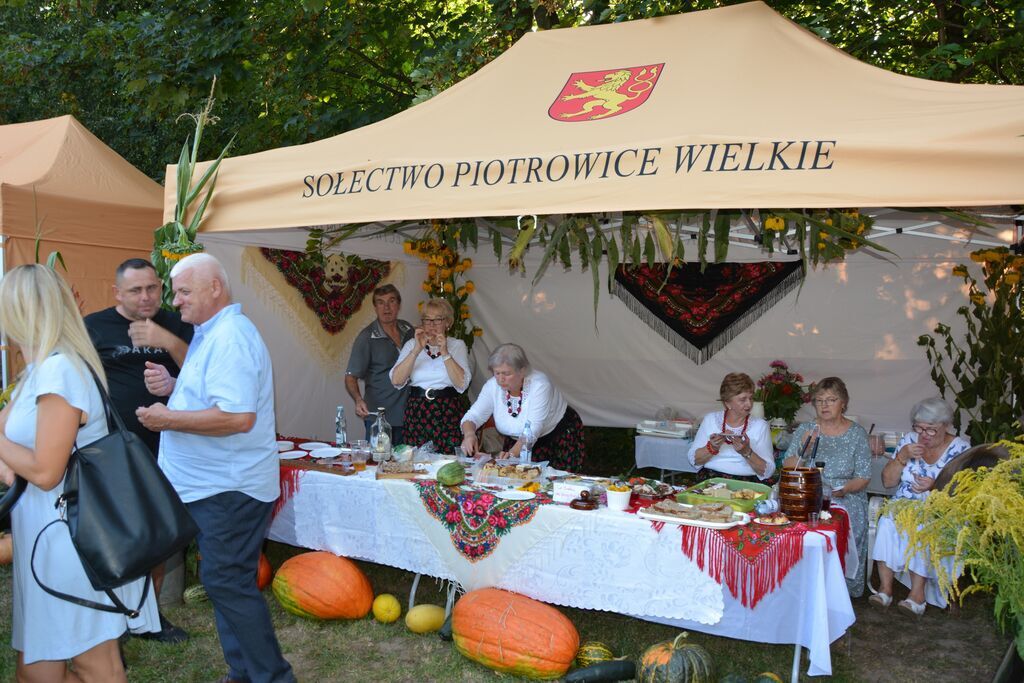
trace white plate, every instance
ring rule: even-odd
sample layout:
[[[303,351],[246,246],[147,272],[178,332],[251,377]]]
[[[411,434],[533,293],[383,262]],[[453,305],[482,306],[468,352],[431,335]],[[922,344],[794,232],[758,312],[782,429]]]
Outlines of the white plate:
[[[318,449],[329,448],[333,447],[330,444],[322,442],[315,442],[311,441],[299,445],[299,448],[304,450],[311,451]]]
[[[278,440],[277,443],[279,452],[283,452],[290,451],[294,449],[294,444],[292,441],[284,440]]]
[[[341,455],[342,449],[334,447],[329,447],[325,448],[320,448],[310,451],[309,455],[314,458],[318,459],[333,458]]]
[[[300,450],[293,450],[285,452],[279,454],[279,458],[285,460],[297,459],[305,457],[309,455],[308,451]]]
[[[532,492],[512,489],[513,490],[508,490],[498,491],[493,494],[497,497],[508,500],[517,500],[521,501],[526,500],[530,500],[536,498],[536,494]]]

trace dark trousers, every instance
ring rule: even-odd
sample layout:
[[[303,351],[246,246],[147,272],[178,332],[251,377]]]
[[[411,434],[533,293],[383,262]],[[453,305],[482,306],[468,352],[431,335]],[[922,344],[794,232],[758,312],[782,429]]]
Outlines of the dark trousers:
[[[391,425],[392,435],[392,441],[393,447],[404,443],[404,426],[399,426]],[[371,429],[376,422],[376,415],[371,416],[373,417],[364,418],[365,434],[365,438],[367,441],[370,439]]]
[[[187,507],[200,530],[197,540],[201,557],[200,579],[213,605],[218,635],[231,678],[252,683],[293,683],[295,678],[288,662],[283,658],[264,597],[257,588],[256,579],[261,548],[270,519],[273,504],[262,502],[240,492],[230,491],[189,503]]]

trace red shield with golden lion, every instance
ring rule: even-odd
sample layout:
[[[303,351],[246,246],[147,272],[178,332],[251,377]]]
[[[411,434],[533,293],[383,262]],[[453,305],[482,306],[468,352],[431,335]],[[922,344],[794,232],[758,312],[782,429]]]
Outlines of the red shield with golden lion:
[[[555,120],[567,122],[595,120],[621,115],[639,107],[648,99],[664,67],[665,63],[599,71],[573,73],[549,109],[549,116]]]

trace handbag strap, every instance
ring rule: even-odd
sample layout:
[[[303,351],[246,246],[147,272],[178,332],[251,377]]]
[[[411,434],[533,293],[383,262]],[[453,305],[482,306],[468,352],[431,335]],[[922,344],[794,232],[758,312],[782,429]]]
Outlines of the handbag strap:
[[[96,373],[90,365],[82,359],[93,378],[102,400],[107,419],[108,430],[111,432],[118,431],[124,435],[128,430],[123,420],[118,412],[114,407],[107,391]]]
[[[42,528],[34,542],[30,560],[30,567],[33,577],[38,585],[47,593],[55,597],[80,606],[111,613],[123,614],[133,619],[138,618],[147,597],[152,576],[146,575],[142,594],[138,605],[135,609],[127,608],[114,592],[109,589],[104,589],[104,592],[113,604],[107,605],[61,592],[54,589],[44,584],[38,576],[34,566],[34,561],[40,539],[45,531],[54,524],[63,523],[67,525],[66,520],[58,519],[52,521]]]

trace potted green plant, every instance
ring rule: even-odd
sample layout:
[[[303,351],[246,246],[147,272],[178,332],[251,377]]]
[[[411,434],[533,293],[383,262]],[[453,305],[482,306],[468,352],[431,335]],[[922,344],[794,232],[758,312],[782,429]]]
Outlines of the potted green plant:
[[[797,412],[803,404],[809,400],[809,396],[802,385],[804,378],[798,373],[792,372],[784,360],[775,360],[770,363],[771,370],[758,380],[754,400],[763,402],[765,418],[770,421],[781,420],[787,425],[792,423]]]

